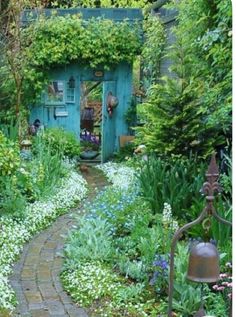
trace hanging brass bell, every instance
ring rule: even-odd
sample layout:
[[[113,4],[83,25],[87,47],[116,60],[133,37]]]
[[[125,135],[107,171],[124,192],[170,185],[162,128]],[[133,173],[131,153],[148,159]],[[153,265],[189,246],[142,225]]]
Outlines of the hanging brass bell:
[[[218,251],[215,245],[209,242],[201,242],[194,245],[190,250],[189,263],[187,278],[192,281],[202,283],[212,283],[218,281],[220,272],[219,263],[219,256]]]

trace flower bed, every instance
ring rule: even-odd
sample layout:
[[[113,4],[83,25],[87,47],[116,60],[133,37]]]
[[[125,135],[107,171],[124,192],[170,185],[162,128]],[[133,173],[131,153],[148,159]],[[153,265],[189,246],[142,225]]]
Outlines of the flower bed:
[[[125,166],[121,164],[107,163],[97,167],[106,174],[112,185],[105,188],[91,203],[86,206],[84,217],[78,217],[78,227],[71,232],[65,248],[66,259],[61,277],[65,289],[79,306],[86,308],[91,317],[123,317],[166,316],[167,310],[167,303],[169,260],[170,245],[174,233],[182,219],[174,218],[171,205],[167,201],[163,204],[161,212],[155,213],[146,199],[140,193],[139,182],[134,168]],[[199,284],[186,281],[189,243],[186,239],[178,243],[175,259],[175,287],[173,305],[174,311],[177,317],[191,316],[198,311],[201,304],[201,292]],[[206,312],[211,315],[227,317],[228,297],[226,300],[216,287],[213,290],[206,285],[204,289],[204,296]],[[226,269],[222,265],[223,273]]]
[[[0,218],[0,226],[1,230],[0,243],[1,248],[0,251],[0,311],[3,309],[13,310],[16,303],[14,292],[8,282],[8,277],[12,271],[12,266],[22,250],[24,245],[33,235],[46,227],[61,214],[73,206],[83,198],[85,197],[87,189],[86,186],[86,181],[79,175],[75,172],[71,171],[66,179],[63,180],[61,186],[57,189],[57,194],[49,198],[45,201],[38,201],[27,205],[25,218],[22,220],[15,220],[8,217],[4,217]]]
[[[79,229],[72,232],[65,250],[67,258],[61,277],[64,287],[78,305],[89,309],[90,316],[133,316],[137,317],[148,316],[154,316],[167,305],[161,300],[155,303],[155,290],[148,286],[152,274],[148,270],[144,258],[140,259],[137,255],[136,244],[140,243],[140,239],[137,243],[128,237],[138,224],[145,227],[152,216],[147,205],[138,195],[138,188],[134,169],[121,164],[107,163],[97,167],[106,174],[108,179],[112,184],[99,193],[94,201],[86,207],[86,216],[78,220]]]

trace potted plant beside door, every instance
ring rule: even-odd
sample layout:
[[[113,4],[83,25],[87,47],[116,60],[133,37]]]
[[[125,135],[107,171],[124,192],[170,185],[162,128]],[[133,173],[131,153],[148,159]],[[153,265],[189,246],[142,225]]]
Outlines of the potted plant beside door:
[[[92,159],[96,158],[99,154],[100,146],[100,142],[98,137],[90,134],[82,134],[80,140],[81,152],[80,157],[83,159]]]

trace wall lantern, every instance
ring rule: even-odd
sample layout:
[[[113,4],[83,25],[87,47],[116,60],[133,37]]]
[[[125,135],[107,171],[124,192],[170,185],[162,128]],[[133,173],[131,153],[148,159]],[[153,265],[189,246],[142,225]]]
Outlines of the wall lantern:
[[[68,82],[68,84],[69,88],[73,88],[71,89],[75,88],[75,80],[73,76],[71,76]]]
[[[172,307],[174,286],[174,258],[176,245],[179,239],[184,232],[193,226],[201,223],[207,234],[211,226],[211,219],[214,218],[219,222],[232,226],[232,223],[220,217],[216,211],[213,204],[215,194],[219,194],[221,190],[220,184],[218,183],[219,171],[216,162],[215,154],[213,154],[206,175],[207,180],[203,185],[201,191],[206,197],[206,206],[200,214],[198,218],[178,229],[174,235],[171,245],[170,262],[169,285],[168,313],[168,317],[173,317]],[[187,277],[190,280],[199,283],[211,283],[216,282],[219,278],[220,269],[219,268],[219,255],[215,245],[208,241],[198,243],[194,244],[190,250],[189,263]],[[200,310],[193,316],[197,317],[201,317],[206,315],[202,304]],[[232,306],[229,312],[229,316],[232,317]]]
[[[111,93],[113,92],[109,92],[107,98],[107,109],[109,116],[109,117],[113,117],[112,116],[114,109],[118,106],[119,102],[118,98]]]

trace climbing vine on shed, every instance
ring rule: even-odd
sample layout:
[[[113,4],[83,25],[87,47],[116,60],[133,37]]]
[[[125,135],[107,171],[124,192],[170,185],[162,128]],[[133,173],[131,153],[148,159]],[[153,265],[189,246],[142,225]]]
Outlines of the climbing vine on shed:
[[[105,19],[92,19],[85,21],[77,14],[72,16],[53,16],[48,19],[41,17],[34,23],[25,30],[26,40],[26,46],[29,46],[28,53],[29,65],[34,68],[41,68],[48,69],[54,66],[68,64],[72,62],[76,62],[88,65],[93,68],[101,65],[108,68],[123,61],[131,63],[134,59],[136,55],[140,53],[141,45],[141,38],[138,24],[129,25],[128,20],[118,23]],[[33,42],[31,36],[31,28],[36,29]]]

